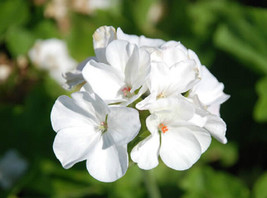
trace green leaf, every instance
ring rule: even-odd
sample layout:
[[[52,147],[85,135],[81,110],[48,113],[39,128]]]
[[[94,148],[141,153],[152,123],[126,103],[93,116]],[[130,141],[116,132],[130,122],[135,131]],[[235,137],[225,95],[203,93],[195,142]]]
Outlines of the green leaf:
[[[252,70],[259,73],[263,72],[267,74],[267,64],[266,60],[267,54],[267,34],[266,30],[262,32],[262,29],[266,29],[266,24],[264,20],[267,16],[267,11],[265,11],[254,9],[244,8],[239,14],[231,12],[227,12],[228,18],[229,18],[227,24],[220,25],[215,34],[214,39],[216,46],[225,51],[231,54],[244,64],[246,66]],[[262,20],[259,20],[260,16],[262,16]],[[257,22],[257,26],[253,25]]]
[[[29,10],[27,1],[23,0],[11,0],[13,1],[7,0],[2,0],[0,3],[0,20],[1,18],[0,27],[0,35],[8,29],[8,27],[10,27],[14,25],[21,25],[25,23],[26,23],[29,18]]]
[[[208,149],[203,155],[203,156],[201,159],[201,160],[211,162],[215,162],[219,161],[222,165],[228,167],[234,165],[238,159],[238,152],[237,147],[234,143],[230,142],[229,142],[226,144],[222,144],[219,142],[215,140],[213,140],[210,147]]]
[[[256,90],[258,94],[259,98],[255,106],[254,111],[254,116],[255,120],[259,121],[260,122],[266,122],[267,120],[267,110],[266,112],[267,106],[267,77],[266,77],[262,79],[256,84]]]
[[[266,198],[267,196],[267,173],[265,170],[265,172],[256,182],[254,186],[253,191],[254,198]]]
[[[45,20],[41,21],[40,22],[34,29],[34,32],[37,38],[47,39],[50,38],[56,38],[60,37],[58,29],[56,25],[56,24],[51,21]]]
[[[225,172],[221,172],[213,170],[209,167],[194,167],[188,171],[187,175],[181,183],[181,185],[186,192],[183,198],[207,198],[211,197],[222,198],[237,198],[235,197],[244,198],[249,198],[249,191],[247,187],[237,178]]]
[[[9,50],[14,57],[21,55],[26,55],[32,46],[33,46],[35,38],[33,34],[29,31],[23,28],[19,27],[11,27],[7,33],[6,38],[7,46]]]
[[[71,29],[70,33],[67,38],[67,43],[70,50],[70,52],[71,56],[75,59],[79,61],[81,61],[90,56],[94,56],[93,45],[93,41],[92,36],[97,27],[92,27],[92,25],[88,19],[88,18],[81,16],[73,14],[72,17],[72,22],[73,26]]]

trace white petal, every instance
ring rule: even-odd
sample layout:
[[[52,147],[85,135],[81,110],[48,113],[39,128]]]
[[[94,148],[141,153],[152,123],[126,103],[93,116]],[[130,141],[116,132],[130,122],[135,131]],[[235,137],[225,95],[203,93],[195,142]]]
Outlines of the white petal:
[[[211,136],[208,131],[200,127],[191,125],[187,122],[182,123],[177,122],[176,125],[178,127],[187,127],[190,131],[195,137],[199,143],[201,147],[201,152],[204,153],[207,149],[209,146],[211,142]]]
[[[121,88],[124,84],[123,79],[119,75],[113,68],[108,65],[100,63],[98,63],[94,61],[89,61],[89,62],[85,67],[83,70],[83,75],[85,79],[90,85],[95,93],[97,93],[103,100],[107,101],[111,101],[122,100],[122,96],[118,95],[118,93]]]
[[[89,124],[93,124],[98,122],[95,115],[93,113],[93,108],[92,104],[87,101],[83,99],[85,93],[81,92],[77,92],[72,94],[73,98],[70,98],[66,96],[60,96],[56,101],[52,109],[51,114],[51,121],[53,129],[56,132],[62,129],[70,127],[85,126]]]
[[[127,147],[126,145],[120,146],[113,145],[113,146],[106,148],[108,149],[103,149],[103,139],[101,138],[99,142],[95,145],[95,147],[91,149],[87,159],[87,169],[91,176],[92,176],[96,179],[103,182],[112,182],[118,179],[123,176],[126,172],[128,167],[128,158]]]
[[[223,92],[224,87],[223,83],[218,82],[218,81],[209,71],[205,66],[201,66],[201,79],[197,85],[192,89],[190,94],[191,96],[195,94],[197,95],[200,100],[204,105],[221,104],[231,97]]]
[[[114,40],[107,46],[106,51],[106,58],[109,64],[115,69],[122,74],[124,74],[126,65],[129,60],[130,56],[131,57],[136,46],[126,41],[118,40]]]
[[[137,37],[139,36],[134,35],[130,35],[126,34],[119,28],[117,30],[117,35],[118,39],[123,40],[125,40],[131,43],[135,44],[140,47],[142,46],[151,47],[158,47],[162,44],[166,42],[160,39],[153,39],[147,38],[143,36]]]
[[[166,43],[162,46],[161,47],[161,51],[162,61],[166,63],[168,67],[172,66],[174,64],[178,63],[182,61],[187,61],[189,59],[187,55],[187,51],[186,49],[181,43],[177,42],[173,44],[175,45],[173,46],[167,46],[168,43]]]
[[[107,45],[112,41],[116,39],[116,30],[111,26],[103,26],[99,28],[98,28],[93,35],[93,42],[96,56],[98,61],[106,63],[106,56],[105,58],[106,49]]]
[[[128,143],[135,138],[137,134],[138,134],[141,127],[141,125],[138,111],[132,108],[124,107],[110,107],[110,112],[108,115],[108,121],[107,119],[108,128],[107,132],[104,135],[109,133],[112,137],[114,141],[117,145],[123,145]]]
[[[204,128],[205,128],[209,131],[212,136],[222,143],[225,144],[227,143],[227,140],[225,136],[226,134],[226,125],[224,121],[219,117],[215,115],[211,115],[207,116],[207,122],[205,124]]]
[[[192,134],[190,129],[186,127],[172,128],[168,126],[169,130],[163,134],[161,136],[161,141],[160,156],[163,162],[169,167],[176,170],[185,170],[191,167],[199,158],[201,154],[201,147],[195,136]]]
[[[220,108],[221,104],[213,104],[209,106],[208,105],[207,109],[209,112],[220,117]]]
[[[177,96],[166,97],[168,98],[162,98],[158,99],[152,103],[151,104],[149,107],[150,113],[163,111],[168,111],[173,120],[179,119],[180,120],[188,120],[192,118],[194,114],[194,109],[193,105],[189,102],[183,97],[179,95],[175,95]]]
[[[156,102],[157,94],[158,93],[153,92],[144,99],[138,103],[136,104],[136,108],[140,110],[146,110],[150,109],[152,104]]]
[[[86,159],[91,147],[94,146],[97,136],[98,138],[98,133],[96,133],[94,126],[90,125],[86,125],[88,126],[81,127],[77,127],[67,128],[59,131],[56,136],[54,141],[53,148],[54,152],[56,156],[60,161],[62,165],[64,168],[68,168],[72,167],[75,163],[82,161]]]
[[[133,76],[131,82],[132,87],[132,91],[134,91],[144,85],[148,78],[150,74],[151,68],[150,61],[150,57],[147,51],[143,49],[140,48],[139,51],[139,58],[138,67],[137,71],[131,70],[133,71],[132,74]]]
[[[148,170],[154,168],[159,164],[158,160],[160,141],[158,132],[154,134],[149,136],[142,141],[140,142],[132,149],[131,154],[131,159],[135,162],[136,162],[138,166],[142,169]]]
[[[77,68],[69,72],[66,72],[63,76],[66,80],[65,84],[62,86],[66,89],[72,89],[73,87],[82,83],[85,82],[85,81],[82,74],[82,70],[85,66],[90,60],[94,60],[97,58],[95,57],[88,57],[77,66]]]
[[[75,70],[68,72],[67,72],[62,76],[66,79],[66,83],[62,86],[66,89],[72,89],[73,87],[82,83],[85,82],[85,81],[82,74],[82,69],[84,68],[88,61],[97,59],[94,57],[89,57],[87,58],[79,64]]]
[[[170,67],[170,72],[172,75],[173,80],[176,85],[177,92],[182,93],[187,91],[192,88],[193,85],[199,80],[198,77],[198,70],[196,65],[194,61],[190,60],[186,60],[188,61],[182,61],[173,65],[174,66]]]

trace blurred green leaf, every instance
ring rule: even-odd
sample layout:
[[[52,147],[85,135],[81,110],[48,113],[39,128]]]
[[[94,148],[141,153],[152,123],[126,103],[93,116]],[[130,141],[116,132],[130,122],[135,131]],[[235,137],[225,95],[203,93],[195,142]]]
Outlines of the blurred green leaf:
[[[144,1],[142,0],[138,0],[133,3],[132,1],[133,5],[134,4],[132,8],[133,8],[133,15],[135,22],[139,27],[141,29],[146,30],[151,28],[151,24],[147,23],[149,22],[148,19],[149,10],[153,4],[157,2],[157,0],[148,0]]]
[[[188,171],[187,175],[181,183],[181,185],[186,192],[183,198],[207,198],[211,197],[222,198],[249,198],[249,191],[247,187],[237,178],[230,175],[225,172],[221,172],[215,171],[208,167],[194,167]]]
[[[263,27],[266,27],[266,20],[258,20],[260,15],[262,16],[262,19],[266,18],[267,11],[258,10],[254,9],[252,10],[244,8],[240,14],[235,13],[231,12],[227,12],[229,18],[227,24],[223,24],[219,26],[214,37],[215,44],[221,49],[226,51],[231,54],[249,68],[256,72],[261,73],[263,72],[267,74],[267,64],[266,60],[267,54],[267,36],[266,31],[262,31]]]
[[[228,144],[223,144],[215,140],[213,140],[210,146],[206,152],[204,153],[202,158],[201,159],[201,160],[211,162],[215,162],[219,161],[222,165],[228,167],[233,165],[237,162],[238,158],[238,152],[237,147],[234,143],[230,142],[226,143]]]
[[[267,196],[267,173],[265,170],[265,172],[256,182],[254,186],[253,191],[254,198],[266,198]]]
[[[7,46],[11,53],[14,57],[21,55],[26,55],[32,46],[33,46],[35,39],[34,35],[28,30],[18,27],[12,27],[14,28],[9,28],[9,30],[7,33],[6,38]]]
[[[87,17],[77,15],[73,14],[75,15],[72,15],[72,21],[73,27],[70,32],[67,38],[67,43],[70,50],[70,52],[71,56],[75,59],[79,61],[81,61],[90,56],[94,55],[93,47],[92,36],[97,27],[93,26],[90,22]]]
[[[13,1],[7,0],[2,0],[0,3],[0,20],[1,18],[0,27],[0,35],[4,32],[10,27],[14,26],[15,25],[21,25],[25,23],[29,18],[29,10],[27,1],[23,0],[11,0]]]
[[[254,111],[254,116],[255,120],[259,121],[260,122],[266,122],[267,120],[267,110],[266,112],[267,106],[267,77],[266,77],[262,79],[256,84],[256,90],[258,94],[259,98],[255,106]]]
[[[39,38],[45,39],[52,38],[56,38],[60,37],[60,35],[57,27],[56,24],[51,21],[45,20],[42,21],[34,27],[34,32],[36,37]]]

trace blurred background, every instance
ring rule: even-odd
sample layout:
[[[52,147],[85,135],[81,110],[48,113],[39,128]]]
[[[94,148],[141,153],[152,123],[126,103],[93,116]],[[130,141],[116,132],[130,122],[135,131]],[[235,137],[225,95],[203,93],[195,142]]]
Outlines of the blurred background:
[[[22,197],[87,198],[161,198],[248,198],[267,198],[267,0],[248,0],[244,1],[222,0],[78,0],[0,0],[0,197],[17,198]],[[148,37],[180,41],[198,54],[199,58],[225,86],[225,93],[230,94],[231,98],[221,106],[221,115],[227,124],[227,134],[228,142],[225,146],[213,139],[211,147],[204,153],[199,161],[188,171],[175,171],[162,164],[150,171],[142,171],[135,165],[130,166],[125,176],[113,183],[107,184],[99,182],[88,174],[84,161],[67,170],[63,169],[53,152],[52,146],[55,135],[50,123],[50,111],[57,97],[63,94],[70,95],[70,93],[62,88],[62,73],[72,68],[89,56],[93,56],[92,34],[101,25],[111,25],[115,27],[121,27],[124,32],[130,34],[144,35]]]

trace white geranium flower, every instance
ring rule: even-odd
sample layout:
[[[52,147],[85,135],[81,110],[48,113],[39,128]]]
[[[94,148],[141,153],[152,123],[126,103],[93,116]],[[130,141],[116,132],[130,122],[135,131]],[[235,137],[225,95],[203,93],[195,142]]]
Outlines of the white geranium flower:
[[[201,66],[200,68],[201,76],[201,80],[190,90],[189,97],[193,98],[191,97],[197,96],[200,101],[205,108],[211,113],[219,116],[220,105],[230,98],[228,97],[231,97],[223,92],[224,87],[223,83],[218,82],[218,81],[210,72],[205,66]]]
[[[160,156],[163,162],[169,167],[176,170],[185,170],[191,167],[199,158],[203,152],[207,149],[210,144],[211,140],[210,134],[204,129],[186,122],[194,116],[194,109],[192,105],[185,100],[174,98],[169,98],[161,101],[163,102],[161,111],[157,111],[150,115],[146,120],[147,127],[151,134],[151,135],[136,145],[131,152],[131,157],[133,161],[137,163],[140,168],[145,169],[152,169],[158,165],[158,157]]]
[[[106,51],[105,55],[107,62],[107,64],[101,62],[97,62],[93,60],[89,61],[83,70],[83,76],[95,93],[96,93],[104,100],[108,103],[113,103],[122,102],[126,106],[131,103],[139,97],[146,89],[144,85],[148,77],[150,70],[150,61],[149,54],[143,49],[137,47],[137,46],[126,41],[118,40],[114,40],[106,47]]]
[[[65,80],[64,79],[62,75],[64,73],[73,69],[74,69],[77,64],[77,62],[69,56],[66,44],[64,41],[57,39],[49,39],[45,40],[37,40],[33,47],[29,52],[29,56],[31,60],[36,66],[49,72],[50,76],[55,80],[61,85],[63,84]]]
[[[60,161],[64,168],[70,168],[76,163],[87,159],[87,168],[89,173],[95,178],[104,182],[111,182],[116,180],[123,176],[127,170],[128,164],[127,144],[137,135],[140,129],[140,123],[138,111],[134,109],[125,107],[108,107],[97,95],[84,92],[77,92],[72,94],[72,98],[65,96],[60,96],[54,104],[51,114],[51,120],[53,129],[57,132],[54,142],[53,147],[56,156]]]

